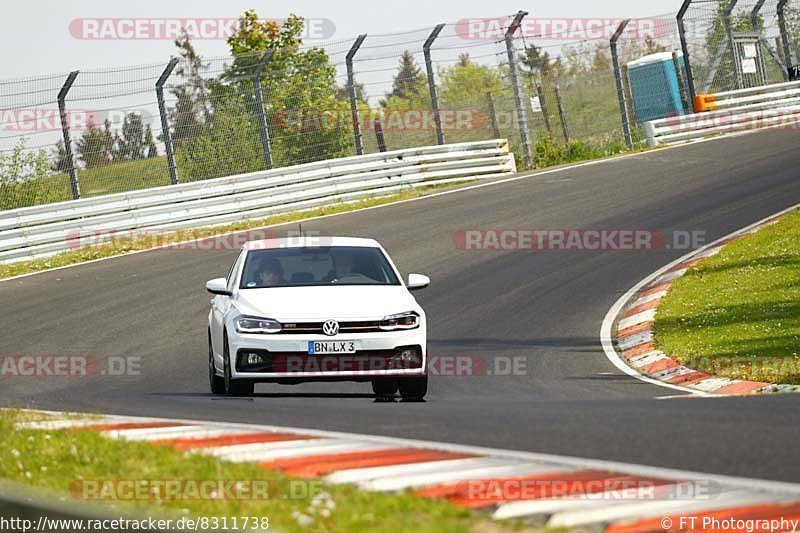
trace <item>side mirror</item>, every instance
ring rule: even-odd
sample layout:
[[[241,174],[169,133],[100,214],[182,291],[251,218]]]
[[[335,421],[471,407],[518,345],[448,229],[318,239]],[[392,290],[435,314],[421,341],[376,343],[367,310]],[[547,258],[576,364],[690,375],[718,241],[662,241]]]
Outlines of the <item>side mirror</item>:
[[[206,284],[206,290],[212,294],[219,295],[230,296],[233,294],[227,288],[227,282],[225,278],[219,278],[210,280]]]
[[[429,286],[431,282],[430,278],[424,275],[411,273],[413,274],[409,274],[407,286],[408,290],[413,291],[420,290],[425,288]]]

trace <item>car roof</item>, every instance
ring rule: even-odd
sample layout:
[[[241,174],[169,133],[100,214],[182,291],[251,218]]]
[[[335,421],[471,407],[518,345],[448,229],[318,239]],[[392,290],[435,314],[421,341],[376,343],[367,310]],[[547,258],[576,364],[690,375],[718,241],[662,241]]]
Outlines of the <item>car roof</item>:
[[[310,236],[281,238],[249,241],[242,247],[246,250],[255,250],[279,248],[331,247],[360,247],[381,248],[381,246],[375,239],[347,237],[325,236],[316,236]]]

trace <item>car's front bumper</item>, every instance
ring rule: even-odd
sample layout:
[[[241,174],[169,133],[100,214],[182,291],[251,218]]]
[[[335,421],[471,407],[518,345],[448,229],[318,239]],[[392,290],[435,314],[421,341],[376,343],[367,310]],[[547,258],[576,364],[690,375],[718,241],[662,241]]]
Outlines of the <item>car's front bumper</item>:
[[[229,330],[229,347],[231,375],[235,379],[245,379],[271,381],[282,379],[299,381],[312,380],[388,377],[402,377],[423,376],[426,372],[426,332],[424,326],[416,329],[356,334],[342,334],[332,337],[322,335],[288,334],[244,334]],[[321,355],[308,355],[308,342],[326,342],[353,341],[357,343],[357,352],[353,354]],[[247,364],[249,354],[257,354],[260,362],[252,364]],[[408,357],[408,350],[417,351],[414,357]],[[399,356],[405,351],[406,357]]]

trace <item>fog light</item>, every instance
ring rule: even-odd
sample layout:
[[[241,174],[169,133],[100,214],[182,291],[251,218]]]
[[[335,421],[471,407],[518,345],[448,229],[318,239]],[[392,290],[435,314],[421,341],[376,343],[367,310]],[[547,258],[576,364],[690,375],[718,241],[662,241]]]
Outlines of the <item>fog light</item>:
[[[247,356],[247,363],[250,365],[254,365],[263,363],[264,361],[261,355],[257,353],[248,353]]]

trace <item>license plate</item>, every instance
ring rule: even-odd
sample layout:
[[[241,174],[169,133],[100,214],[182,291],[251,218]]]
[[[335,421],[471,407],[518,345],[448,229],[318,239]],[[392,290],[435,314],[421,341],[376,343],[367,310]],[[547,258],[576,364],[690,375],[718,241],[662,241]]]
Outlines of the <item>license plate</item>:
[[[356,353],[356,343],[353,341],[308,341],[308,354],[313,355],[350,354]]]

